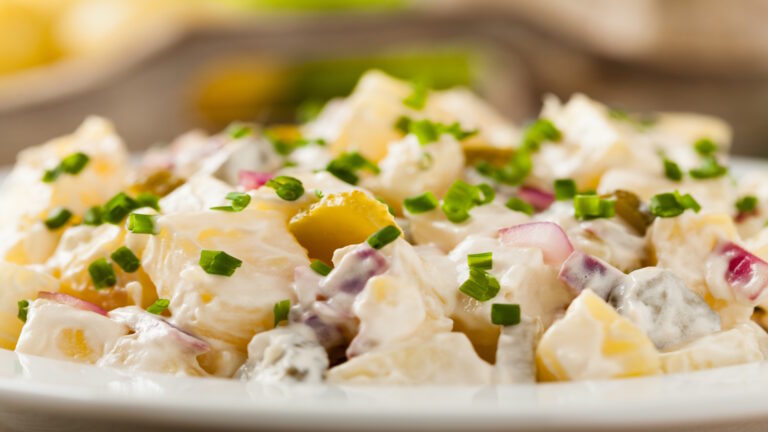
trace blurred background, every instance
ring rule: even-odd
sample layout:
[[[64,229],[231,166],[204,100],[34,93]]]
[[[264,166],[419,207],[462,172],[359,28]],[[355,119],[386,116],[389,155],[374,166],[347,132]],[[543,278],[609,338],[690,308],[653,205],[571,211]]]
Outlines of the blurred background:
[[[19,150],[73,130],[87,114],[100,114],[113,120],[130,147],[137,150],[169,140],[190,128],[218,131],[235,119],[272,123],[302,121],[311,118],[329,98],[349,93],[362,71],[376,67],[403,78],[423,80],[438,88],[460,85],[472,87],[513,120],[520,122],[537,115],[542,95],[550,92],[564,98],[581,91],[610,105],[629,110],[694,111],[722,116],[734,126],[736,154],[768,156],[768,1],[749,0],[329,0],[0,0],[0,164],[10,163]]]

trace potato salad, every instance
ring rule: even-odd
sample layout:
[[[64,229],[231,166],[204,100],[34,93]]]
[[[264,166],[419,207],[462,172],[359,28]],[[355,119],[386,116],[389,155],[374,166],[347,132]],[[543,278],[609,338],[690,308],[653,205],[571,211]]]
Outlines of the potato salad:
[[[20,353],[129,371],[226,378],[270,384],[478,385],[621,378],[687,372],[765,360],[768,355],[768,227],[768,176],[757,174],[734,177],[729,170],[730,129],[722,120],[702,115],[674,113],[634,114],[606,106],[578,93],[566,101],[547,96],[539,117],[517,126],[467,89],[436,90],[370,70],[347,98],[330,101],[313,121],[295,126],[235,123],[214,136],[195,130],[140,155],[131,155],[108,119],[90,117],[73,133],[23,151],[0,189],[0,347]]]

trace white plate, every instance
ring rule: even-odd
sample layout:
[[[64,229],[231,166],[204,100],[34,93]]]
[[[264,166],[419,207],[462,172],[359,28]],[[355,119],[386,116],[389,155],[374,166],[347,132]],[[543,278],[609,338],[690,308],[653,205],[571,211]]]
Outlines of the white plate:
[[[765,430],[768,420],[768,361],[695,373],[620,380],[510,386],[468,387],[348,387],[266,386],[229,380],[177,377],[153,374],[136,374],[17,354],[0,349],[0,430],[178,430],[182,429],[207,430],[298,430],[313,429],[358,431],[363,429],[448,430],[601,430],[657,428],[661,430]],[[736,161],[735,170],[742,172],[767,165],[754,161]]]

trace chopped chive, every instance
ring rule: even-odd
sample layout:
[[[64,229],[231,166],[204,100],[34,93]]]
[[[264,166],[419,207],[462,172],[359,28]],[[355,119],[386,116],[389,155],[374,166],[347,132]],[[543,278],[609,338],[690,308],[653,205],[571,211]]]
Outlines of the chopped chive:
[[[485,253],[469,254],[467,257],[468,267],[475,267],[483,269],[491,269],[493,265],[492,260],[492,252],[483,252]]]
[[[441,208],[446,216],[451,222],[460,223],[466,220],[470,217],[469,210],[478,205],[483,205],[492,202],[495,197],[495,192],[491,186],[485,183],[474,186],[458,178],[451,186],[444,196]]]
[[[469,278],[459,287],[459,291],[477,300],[482,302],[490,300],[498,294],[500,287],[498,280],[483,269],[475,267],[469,267]]]
[[[239,212],[245,209],[250,204],[251,200],[251,196],[247,193],[235,192],[231,192],[226,195],[227,200],[231,201],[231,205],[227,206],[220,206],[210,208],[213,210],[233,212]]]
[[[712,155],[718,151],[718,147],[711,139],[707,138],[702,138],[697,140],[694,144],[694,148],[697,153],[703,156],[708,156]]]
[[[311,261],[310,268],[322,276],[327,276],[332,270],[332,268],[320,260],[315,259]]]
[[[322,199],[324,195],[322,191],[316,188],[314,193],[316,198],[321,199]]]
[[[77,152],[70,155],[64,158],[60,163],[61,171],[68,174],[72,175],[76,175],[80,173],[85,167],[88,163],[90,159],[87,155],[81,152]]]
[[[282,199],[288,201],[294,201],[301,197],[304,193],[304,188],[300,180],[289,176],[279,176],[267,181],[266,186],[275,190],[277,195]],[[250,202],[250,195],[248,198],[248,202]]]
[[[522,199],[518,197],[513,196],[506,202],[505,206],[511,210],[520,212],[524,213],[528,215],[533,215],[534,211],[534,207],[529,203]]]
[[[83,170],[88,163],[90,159],[87,155],[81,152],[77,152],[63,158],[55,168],[46,170],[42,178],[42,182],[50,183],[58,179],[63,174],[77,175]]]
[[[437,141],[439,137],[439,132],[435,124],[428,120],[420,120],[418,121],[411,121],[409,128],[409,132],[415,135],[422,145]]]
[[[403,104],[407,106],[416,110],[422,110],[425,105],[427,100],[428,90],[427,86],[422,82],[417,82],[412,84],[412,93],[407,97],[403,100]]]
[[[132,273],[138,270],[140,266],[140,261],[136,255],[127,247],[123,246],[118,249],[110,255],[111,260],[118,265],[121,269],[127,273]]]
[[[417,214],[426,212],[435,209],[440,204],[433,193],[428,191],[422,194],[404,200],[403,206],[410,214]]]
[[[139,203],[128,195],[122,192],[120,192],[108,201],[104,206],[101,213],[102,221],[113,224],[120,224],[131,212],[139,207]]]
[[[585,220],[600,218],[612,218],[615,214],[615,204],[613,200],[609,199],[601,199],[599,196],[590,194],[581,194],[574,197],[574,215],[576,219]]]
[[[491,322],[496,325],[509,326],[513,326],[519,324],[521,321],[521,309],[519,304],[508,304],[494,303],[491,307]]]
[[[128,230],[135,234],[156,234],[155,216],[135,213],[131,213],[127,226]]]
[[[170,300],[159,298],[154,303],[147,308],[147,312],[158,315],[160,315],[167,310],[170,304]]]
[[[690,176],[696,179],[707,179],[720,177],[728,173],[728,168],[719,164],[717,160],[714,156],[706,156],[703,163],[700,167],[689,170]]]
[[[554,182],[554,189],[555,199],[559,201],[569,200],[575,197],[577,193],[577,187],[575,181],[572,179],[556,179]]]
[[[29,308],[30,305],[28,300],[20,300],[17,302],[18,310],[17,317],[23,322],[27,321],[28,312]]]
[[[72,217],[72,213],[67,209],[62,207],[58,207],[53,209],[48,213],[47,217],[44,222],[46,226],[49,230],[55,230],[65,225]]]
[[[369,245],[375,249],[380,249],[387,245],[398,238],[401,234],[401,232],[396,226],[392,225],[388,225],[370,236],[367,240],[368,245]]]
[[[475,166],[477,172],[498,182],[511,185],[516,185],[521,184],[530,173],[532,169],[532,161],[529,150],[524,149],[519,149],[513,153],[505,164],[500,167],[496,167],[487,162],[483,161],[478,162]]]
[[[673,193],[666,193],[658,194],[651,198],[650,203],[650,210],[653,215],[664,218],[675,217],[683,213],[686,209],[690,209],[697,213],[701,208],[697,201],[689,194],[681,195],[677,190]]]
[[[139,208],[144,207],[148,207],[158,211],[160,210],[159,201],[159,197],[153,193],[147,192],[140,192],[136,197],[136,201]]]
[[[547,141],[552,142],[559,142],[562,138],[562,134],[558,128],[548,119],[540,118],[528,126],[523,133],[522,144],[521,143],[522,148],[531,151],[537,151],[540,147],[542,143]]]
[[[445,124],[431,121],[426,119],[420,120],[413,120],[405,116],[398,118],[394,127],[405,134],[414,134],[422,145],[425,145],[437,141],[441,135],[446,134],[452,135],[457,141],[461,141],[478,133],[478,130],[464,130],[458,122],[450,124]]]
[[[102,212],[101,207],[96,206],[88,209],[84,214],[83,218],[83,222],[85,225],[98,226],[102,224],[102,219],[101,214]]]
[[[98,290],[115,286],[117,282],[117,276],[112,266],[105,258],[101,258],[94,261],[89,265],[88,270],[94,286]]]
[[[380,171],[377,165],[365,158],[357,152],[349,152],[342,154],[330,162],[326,167],[327,171],[341,180],[354,185],[358,183],[359,179],[357,172],[361,170],[366,170],[378,175]]]
[[[233,275],[236,269],[242,265],[242,261],[222,251],[202,250],[201,253],[199,264],[207,274],[226,276],[228,277]]]
[[[274,318],[274,326],[277,327],[280,322],[288,320],[291,304],[290,299],[286,299],[276,303],[273,308]]]
[[[678,164],[670,160],[665,158],[663,160],[665,176],[669,179],[674,181],[678,181],[682,180],[683,174]]]
[[[740,198],[736,201],[735,206],[738,212],[743,214],[744,213],[748,213],[752,212],[757,208],[758,200],[756,196],[752,195],[748,195]]]

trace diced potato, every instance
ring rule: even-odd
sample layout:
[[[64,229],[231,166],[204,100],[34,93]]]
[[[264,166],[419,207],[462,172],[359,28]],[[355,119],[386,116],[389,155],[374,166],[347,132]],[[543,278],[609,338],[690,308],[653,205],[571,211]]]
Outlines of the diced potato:
[[[327,263],[331,262],[334,251],[340,247],[363,242],[372,234],[388,225],[395,225],[394,217],[390,214],[386,205],[378,201],[362,191],[355,190],[336,194],[326,195],[317,203],[293,217],[289,224],[289,229],[299,243],[307,250],[310,257],[322,260]]]
[[[554,323],[544,334],[539,343],[536,354],[539,378],[545,381],[562,381],[586,379],[615,378],[656,374],[660,372],[659,354],[651,341],[644,332],[625,318],[621,317],[614,309],[590,290],[584,290],[569,307],[564,318]]]
[[[31,301],[37,297],[37,293],[41,291],[53,292],[58,291],[59,284],[57,280],[50,275],[28,268],[5,262],[0,262],[0,307],[0,348],[13,349],[21,331],[23,323],[18,317],[18,301],[23,300]]]
[[[482,385],[490,382],[493,367],[478,357],[466,336],[460,333],[452,332],[437,334],[426,340],[413,340],[394,346],[372,351],[333,368],[327,374],[327,381],[336,384],[383,385],[448,385],[453,384]]]
[[[705,369],[721,367],[765,360],[768,353],[768,334],[755,323],[750,321],[736,326],[731,329],[702,337],[677,349],[661,354],[661,363],[664,373],[672,373],[687,372]]]
[[[38,299],[30,304],[26,323],[23,328],[16,347],[17,352],[51,358],[92,364],[99,360],[105,352],[109,351],[120,337],[128,333],[127,327],[100,314],[47,300]]]

